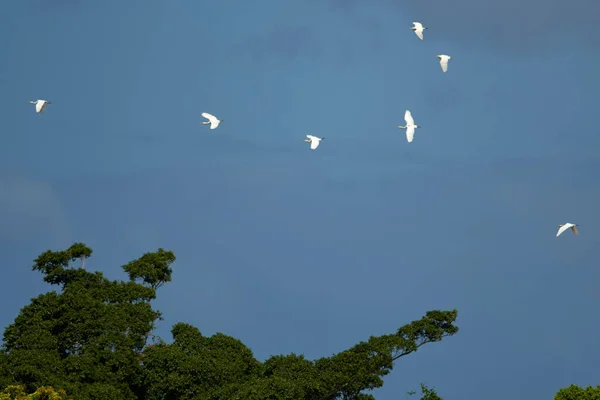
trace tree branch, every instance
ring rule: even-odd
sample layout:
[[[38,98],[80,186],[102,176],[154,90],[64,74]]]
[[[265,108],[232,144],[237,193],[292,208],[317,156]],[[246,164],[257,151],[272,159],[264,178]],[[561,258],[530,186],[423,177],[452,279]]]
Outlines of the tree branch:
[[[410,354],[416,351],[416,349],[409,351],[405,351],[396,356],[393,356],[392,361],[393,362],[402,357]],[[417,349],[424,345],[430,343],[436,342],[440,340],[426,340],[421,343],[417,345]],[[443,333],[442,338],[452,336],[449,334],[444,334]]]

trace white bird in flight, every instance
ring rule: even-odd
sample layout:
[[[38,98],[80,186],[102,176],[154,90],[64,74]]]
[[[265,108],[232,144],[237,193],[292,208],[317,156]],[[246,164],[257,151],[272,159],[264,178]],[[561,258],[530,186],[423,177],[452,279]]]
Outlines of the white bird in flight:
[[[559,224],[559,229],[556,235],[556,237],[557,237],[563,233],[565,231],[570,228],[575,235],[578,235],[579,233],[576,227],[579,225],[567,222],[566,224]]]
[[[325,139],[326,138],[321,138],[311,135],[307,135],[305,136],[309,139],[305,139],[304,142],[310,143],[310,146],[311,150],[315,150],[319,145],[321,140]]]
[[[420,22],[413,22],[414,27],[409,28],[414,31],[417,36],[418,36],[420,40],[423,40],[423,31],[429,28],[423,26]]]
[[[415,130],[415,129],[421,127],[414,123],[414,120],[410,111],[406,110],[404,117],[406,124],[407,125],[403,126],[399,125],[398,128],[405,129],[406,129],[406,134],[407,140],[409,143],[413,141]]]
[[[218,118],[211,114],[204,112],[201,115],[205,118],[209,120],[207,121],[202,121],[202,124],[210,124],[210,129],[216,129],[223,120],[219,120]]]
[[[38,100],[29,102],[30,104],[34,104],[36,107],[36,112],[39,114],[43,114],[45,110],[47,104],[51,104],[51,102],[44,100],[43,100],[38,99]]]
[[[448,61],[453,57],[451,57],[447,55],[437,55],[436,57],[440,60],[440,64],[443,72],[447,72],[448,66]]]

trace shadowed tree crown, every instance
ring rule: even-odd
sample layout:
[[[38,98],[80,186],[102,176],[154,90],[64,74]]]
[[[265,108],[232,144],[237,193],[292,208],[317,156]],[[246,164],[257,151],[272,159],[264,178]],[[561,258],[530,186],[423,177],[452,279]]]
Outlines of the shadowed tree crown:
[[[160,248],[122,266],[129,277],[128,281],[110,281],[100,272],[92,272],[71,263],[91,256],[92,250],[82,243],[76,243],[67,249],[55,252],[48,250],[36,259],[33,269],[42,272],[44,281],[61,287],[60,292],[54,291],[42,294],[23,307],[13,323],[4,330],[3,346],[0,356],[0,388],[21,384],[28,396],[43,387],[54,387],[76,400],[296,400],[373,399],[372,395],[363,392],[383,386],[383,377],[391,372],[396,360],[414,353],[423,345],[440,341],[459,332],[455,324],[458,311],[430,311],[423,317],[399,328],[396,332],[370,338],[332,356],[309,361],[301,354],[275,355],[262,362],[256,360],[251,350],[238,339],[221,333],[206,337],[198,328],[180,321],[171,328],[172,342],[157,341],[152,345],[146,344],[162,314],[151,307],[150,301],[156,297],[156,289],[171,280],[174,253]],[[440,399],[425,390],[428,400]]]
[[[159,248],[157,252],[147,253],[138,259],[130,262],[122,267],[128,275],[131,281],[135,281],[140,279],[154,289],[158,288],[164,284],[171,281],[172,270],[170,266],[176,258],[173,252]]]
[[[75,243],[66,250],[55,252],[48,250],[35,259],[32,270],[38,270],[44,274],[43,280],[48,283],[55,285],[66,285],[76,279],[87,275],[87,273],[80,268],[72,268],[70,263],[80,258],[82,262],[91,256],[92,250],[83,243]]]
[[[64,389],[76,399],[137,399],[141,374],[139,357],[161,313],[151,308],[150,301],[156,297],[156,287],[170,279],[171,271],[169,264],[175,259],[173,253],[160,249],[128,264],[140,267],[142,276],[150,276],[150,287],[131,281],[113,281],[106,279],[101,272],[90,272],[79,266],[71,266],[72,261],[89,258],[93,251],[82,243],[76,243],[67,249],[56,252],[49,250],[37,257],[32,269],[42,272],[44,281],[61,287],[61,292],[51,291],[32,299],[31,303],[22,309],[13,323],[5,329],[3,337],[3,351],[0,355],[0,373],[5,372],[4,386],[16,383],[24,385],[26,391],[31,393],[41,386],[52,386]],[[151,271],[154,265],[159,271]]]

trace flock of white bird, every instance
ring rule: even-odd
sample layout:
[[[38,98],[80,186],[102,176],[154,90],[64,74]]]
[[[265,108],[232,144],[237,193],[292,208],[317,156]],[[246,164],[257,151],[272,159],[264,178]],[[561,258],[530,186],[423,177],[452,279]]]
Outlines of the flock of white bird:
[[[415,122],[410,110],[406,110],[404,116],[405,126],[397,125],[401,129],[406,129],[406,139],[410,143],[414,140],[415,129],[420,127]],[[210,125],[210,129],[213,130],[217,128],[223,120],[218,119],[215,115],[205,112],[200,113],[208,121],[201,121],[205,125]],[[313,150],[317,149],[321,141],[325,139],[324,137],[319,137],[311,135],[306,135],[305,143],[310,143],[310,149]],[[409,28],[414,31],[416,35],[420,40],[424,40],[424,30],[429,29],[419,22],[413,22],[413,27]],[[30,103],[35,105],[36,112],[40,115],[44,113],[47,105],[52,103],[48,101],[39,99],[35,101],[30,101]],[[575,235],[578,235],[577,224],[567,223],[558,225],[559,227],[556,237],[560,236],[563,232],[570,228]],[[448,70],[448,62],[453,58],[445,54],[441,54],[436,56],[439,60],[441,68],[445,74]]]

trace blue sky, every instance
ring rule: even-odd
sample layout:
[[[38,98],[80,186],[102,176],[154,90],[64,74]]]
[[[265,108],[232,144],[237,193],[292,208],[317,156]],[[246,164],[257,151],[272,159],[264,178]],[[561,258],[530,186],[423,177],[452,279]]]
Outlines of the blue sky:
[[[445,399],[549,399],[561,386],[598,384],[600,342],[598,242],[600,238],[599,188],[600,140],[597,129],[600,6],[596,0],[508,0],[492,2],[478,0],[350,1],[332,0],[229,2],[205,1],[30,0],[0,4],[0,135],[0,240],[6,283],[0,294],[0,325],[7,326],[30,299],[49,289],[31,268],[33,258],[47,249],[61,250],[80,240],[95,250],[85,267],[115,279],[126,279],[119,266],[161,246],[177,254],[173,282],[160,290],[155,306],[165,314],[157,333],[170,341],[170,326],[179,321],[193,323],[207,336],[219,331],[240,338],[262,360],[273,354],[304,353],[309,359],[332,355],[374,335],[388,333],[434,309],[458,309],[461,332],[439,344],[431,344],[399,362],[375,396],[382,400],[402,399],[422,381],[434,386]],[[410,145],[398,128],[407,107],[421,126]],[[554,237],[558,223],[579,222],[581,235]],[[202,111],[214,113],[225,121],[215,132],[200,124]],[[40,98],[52,101],[44,115],[37,115],[28,101]],[[307,133],[327,138],[313,153],[303,141]],[[422,42],[409,30],[414,20],[429,27]],[[448,73],[442,74],[435,54],[452,55]]]

